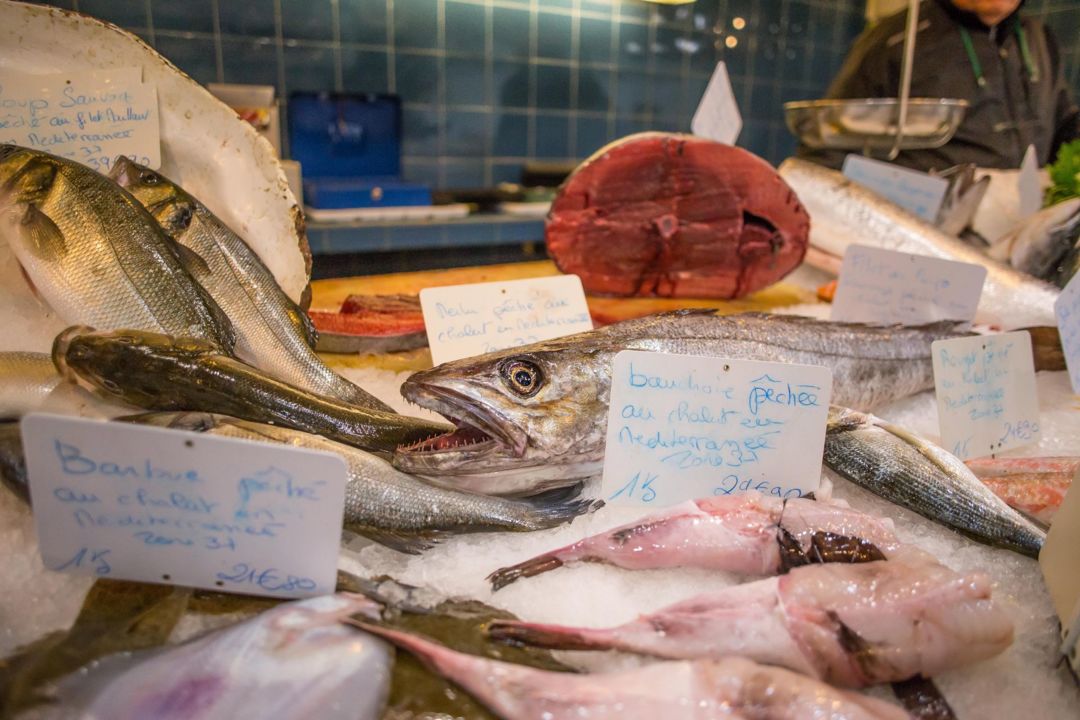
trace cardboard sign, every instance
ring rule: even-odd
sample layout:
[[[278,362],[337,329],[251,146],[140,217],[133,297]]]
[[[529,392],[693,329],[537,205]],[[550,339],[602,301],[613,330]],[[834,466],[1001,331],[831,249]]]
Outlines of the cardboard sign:
[[[845,158],[842,169],[843,175],[931,223],[935,223],[948,188],[948,180],[886,162],[849,153]]]
[[[719,61],[712,75],[691,122],[691,130],[695,135],[734,146],[742,129],[742,120],[725,63]]]
[[[1052,602],[1062,624],[1064,639],[1061,652],[1069,661],[1075,671],[1080,673],[1080,574],[1076,558],[1077,549],[1080,544],[1080,474],[1078,473],[1055,515],[1046,540],[1038,559]]]
[[[1062,346],[1072,386],[1074,392],[1080,394],[1080,273],[1073,277],[1062,291],[1054,304],[1055,314]]]
[[[626,350],[614,358],[601,496],[608,502],[624,505],[667,506],[691,499],[736,494],[752,490],[779,497],[799,497],[818,488],[832,378],[829,368],[779,363],[691,356]]]
[[[0,143],[11,143],[73,160],[107,174],[116,157],[123,155],[152,168],[159,168],[161,163],[160,132],[156,86],[141,82],[141,70],[136,67],[73,74],[59,73],[33,75],[7,70],[0,71]]]
[[[580,278],[574,274],[550,277],[421,289],[419,295],[427,334],[434,364],[441,363],[581,332],[592,330],[592,323]]]
[[[942,445],[963,460],[991,455],[1038,442],[1040,431],[1038,400],[1030,335],[1023,331],[1000,334],[940,340],[932,343],[932,356]]]
[[[343,459],[333,454],[168,429],[32,413],[21,422],[35,522],[44,566],[53,570],[283,598],[312,596],[333,592],[342,524],[346,470]]]
[[[983,266],[853,244],[845,253],[831,310],[832,321],[886,324],[919,324],[942,320],[970,321],[974,318],[987,272]]]

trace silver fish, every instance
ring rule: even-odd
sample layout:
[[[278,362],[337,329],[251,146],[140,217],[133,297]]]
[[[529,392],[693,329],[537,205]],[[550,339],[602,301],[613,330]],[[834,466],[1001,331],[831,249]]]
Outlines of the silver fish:
[[[588,332],[447,363],[407,378],[400,392],[412,402],[440,413],[456,423],[457,431],[396,450],[396,467],[460,489],[493,494],[521,494],[535,492],[599,473],[602,468],[612,359],[620,350],[629,349],[828,366],[833,372],[833,402],[868,408],[934,387],[930,349],[932,341],[960,335],[951,322],[917,327],[879,327],[825,322],[801,317],[753,313],[725,316],[707,310],[673,312],[619,323]]]
[[[331,370],[312,350],[317,334],[306,313],[283,292],[270,271],[244,241],[196,199],[165,177],[124,157],[119,157],[109,176],[134,195],[152,214],[171,238],[198,256],[202,262],[196,263],[193,274],[230,318],[237,332],[236,356],[273,376],[314,393],[331,397],[350,403],[392,412],[392,408]]]
[[[518,501],[459,492],[432,486],[396,470],[387,462],[369,453],[314,435],[279,427],[201,413],[156,413],[130,418],[134,422],[207,433],[213,435],[331,452],[343,458],[348,468],[344,521],[345,528],[400,551],[416,555],[441,538],[457,533],[501,531],[531,531],[553,527],[600,506],[603,502],[569,498],[555,498]]]
[[[209,341],[226,352],[232,352],[235,338],[231,324],[221,309],[185,269],[184,261],[193,259],[168,238],[151,216],[132,195],[104,176],[83,165],[48,154],[11,145],[0,145],[0,237],[5,238],[38,292],[65,321],[109,329],[134,328]]]
[[[15,419],[42,406],[55,388],[63,380],[57,373],[50,356],[44,353],[16,352],[0,352],[0,419]]]
[[[989,254],[999,260],[1007,260],[1015,268],[1038,278],[1051,279],[1063,259],[1080,238],[1080,198],[1073,198],[1041,210],[1012,230],[990,249]]]
[[[25,459],[21,439],[21,430],[19,422],[1,422],[0,427],[0,479],[11,491],[24,500],[29,501],[29,493],[28,480]]]
[[[824,462],[827,467],[849,480],[884,498],[984,543],[1009,549],[1036,558],[1045,539],[1045,533],[1009,506],[980,481],[964,463],[951,454],[917,435],[874,416],[833,406],[830,410],[824,449]]]
[[[1029,325],[1056,325],[1053,306],[1059,292],[1057,288],[989,258],[976,248],[940,230],[873,192],[850,181],[840,173],[798,158],[789,158],[779,167],[780,176],[792,187],[812,218],[810,242],[815,247],[837,257],[842,256],[849,245],[861,244],[910,253],[982,265],[988,269],[976,319],[1015,327]]]

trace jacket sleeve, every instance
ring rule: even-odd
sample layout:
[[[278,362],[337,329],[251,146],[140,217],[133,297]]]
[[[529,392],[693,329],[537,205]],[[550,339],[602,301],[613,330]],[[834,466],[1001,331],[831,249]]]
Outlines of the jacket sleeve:
[[[1080,110],[1075,103],[1069,86],[1065,78],[1057,42],[1052,32],[1044,26],[1045,40],[1051,63],[1051,77],[1054,83],[1055,104],[1052,129],[1053,135],[1050,154],[1051,162],[1055,159],[1061,146],[1080,137]]]

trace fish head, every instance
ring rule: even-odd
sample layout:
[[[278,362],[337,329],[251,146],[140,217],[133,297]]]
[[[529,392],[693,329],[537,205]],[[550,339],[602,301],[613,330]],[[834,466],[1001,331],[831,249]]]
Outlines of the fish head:
[[[74,326],[63,331],[55,339],[52,351],[53,362],[62,377],[92,391],[101,391],[134,405],[144,407],[162,406],[170,384],[169,377],[176,373],[177,362],[189,359],[194,365],[203,354],[216,352],[214,346],[204,341],[190,338],[176,338],[157,333],[134,330],[100,331],[84,326]]]
[[[573,479],[595,474],[602,456],[609,383],[608,373],[609,353],[563,338],[446,363],[409,377],[400,390],[407,400],[444,415],[456,425],[455,431],[397,449],[394,462],[399,469],[426,476],[481,476],[491,474],[527,474],[534,479]]]
[[[174,183],[160,174],[121,155],[116,161],[109,175],[111,179],[132,194],[155,218],[170,237],[177,239],[189,228],[196,211],[196,201]]]
[[[0,145],[0,209],[17,204],[38,204],[46,198],[54,185],[58,170],[58,164],[52,156],[10,144]]]

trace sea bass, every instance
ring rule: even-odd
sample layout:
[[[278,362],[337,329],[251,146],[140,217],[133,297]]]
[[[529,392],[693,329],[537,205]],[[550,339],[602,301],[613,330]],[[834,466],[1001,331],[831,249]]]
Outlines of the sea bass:
[[[691,567],[753,575],[773,575],[789,568],[815,562],[855,562],[885,559],[899,545],[890,520],[862,513],[838,502],[821,502],[805,498],[780,499],[749,491],[742,495],[700,499],[683,503],[508,567],[499,569],[488,577],[496,591],[522,577],[530,577],[577,562],[598,562],[632,570],[668,567]]]
[[[185,410],[220,413],[257,422],[271,423],[318,434],[360,448],[388,452],[403,443],[417,442],[448,429],[444,426],[416,418],[364,408],[317,396],[269,376],[204,342],[187,338],[174,338],[155,333],[136,331],[99,332],[87,327],[70,327],[56,338],[52,358],[62,376],[92,390],[96,390],[140,408],[167,411]]]
[[[18,352],[0,352],[0,419],[18,419],[25,414],[41,407],[62,379],[57,373],[50,356],[44,353]]]
[[[666,717],[688,720],[793,720],[797,718],[828,718],[832,720],[909,720],[909,714],[881,700],[838,689],[789,671],[733,657],[716,660],[678,661],[661,662],[630,670],[589,674],[553,672],[461,653],[413,635],[356,621],[349,621],[415,655],[432,670],[456,682],[504,720],[577,720],[584,717],[599,720],[654,720]]]
[[[1045,533],[1010,507],[975,476],[961,460],[917,435],[874,416],[842,408],[830,407],[824,450],[824,464],[839,475],[884,498],[984,543],[1009,549],[1036,558],[1045,539]]]
[[[270,271],[244,241],[196,199],[162,175],[120,156],[109,175],[146,207],[172,239],[197,255],[200,261],[193,263],[192,273],[230,318],[237,333],[236,355],[240,358],[273,376],[314,393],[392,413],[392,408],[331,370],[313,351],[316,333],[307,315],[283,292]]]
[[[840,258],[851,244],[860,244],[986,266],[988,271],[976,320],[1018,327],[1029,325],[1056,325],[1053,304],[1060,292],[1057,288],[989,258],[975,247],[945,233],[875,193],[849,180],[840,173],[801,159],[789,158],[779,167],[779,174],[794,190],[812,217],[810,243],[820,249]]]
[[[128,419],[135,422],[252,441],[285,445],[334,453],[345,461],[348,474],[345,490],[344,527],[402,552],[417,554],[443,537],[458,533],[509,531],[531,531],[553,527],[600,506],[604,502],[569,498],[540,499],[521,501],[464,493],[432,486],[396,470],[386,461],[364,451],[314,435],[285,428],[203,413],[150,413]]]
[[[671,659],[721,658],[732,655],[788,668],[839,686],[853,687],[925,677],[995,656],[1012,644],[1013,626],[1008,615],[992,603],[990,578],[980,573],[961,574],[921,558],[914,562],[893,560],[854,564],[820,564],[795,568],[785,575],[761,580],[694,597],[610,629],[579,628],[497,620],[488,627],[491,638],[553,649],[592,650],[617,649]]]
[[[38,292],[65,321],[110,329],[131,328],[201,339],[231,353],[235,339],[232,326],[223,311],[184,268],[191,255],[178,249],[136,199],[109,179],[84,165],[48,154],[11,145],[0,145],[0,236],[6,240]]]
[[[710,310],[683,310],[623,322],[587,332],[447,363],[410,376],[401,387],[402,394],[412,402],[435,411],[456,422],[455,432],[398,450],[394,465],[405,471],[476,492],[506,494],[534,492],[600,473],[602,465],[613,357],[626,349],[828,366],[833,372],[832,403],[869,408],[934,387],[930,343],[962,335],[951,322],[915,327],[884,327],[826,322],[803,317],[764,314],[720,315]]]

